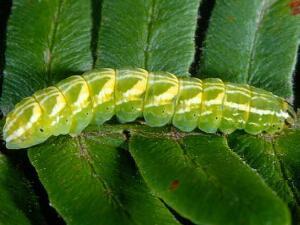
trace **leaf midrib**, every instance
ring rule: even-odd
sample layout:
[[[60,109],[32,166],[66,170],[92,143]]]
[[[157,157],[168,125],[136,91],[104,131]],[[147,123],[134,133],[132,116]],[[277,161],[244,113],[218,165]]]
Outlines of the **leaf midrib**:
[[[204,167],[193,157],[187,152],[184,146],[177,142],[177,143],[181,149],[184,155],[193,163],[195,167],[200,169],[205,173],[207,177],[211,177],[212,176],[210,172]],[[231,195],[235,195],[236,194],[232,189],[225,186],[220,183],[219,179],[216,179],[217,182],[213,182],[209,181],[215,188],[222,190],[221,193],[231,193]],[[226,148],[234,155],[232,156],[240,159],[240,157],[232,151],[233,150],[229,147],[227,137],[224,137],[224,148]],[[252,205],[247,202],[243,201],[240,201],[244,199],[239,199],[239,201],[245,206],[247,206],[248,210],[252,211],[254,213]]]
[[[251,82],[254,76],[254,74],[252,74],[253,66],[254,66],[253,62],[255,58],[256,54],[256,46],[259,36],[259,32],[261,28],[261,25],[264,19],[265,14],[268,9],[270,6],[270,5],[266,3],[270,0],[262,0],[261,7],[258,14],[256,23],[255,30],[254,34],[250,43],[250,50],[246,69],[245,74],[245,82],[249,84],[251,84]]]
[[[96,174],[96,181],[99,181],[102,186],[103,186],[105,190],[114,190],[114,188],[110,187],[110,185],[106,182],[104,178],[100,177],[98,173],[97,173],[93,163],[92,157],[90,155],[87,148],[86,147],[84,141],[85,139],[79,136],[75,138],[77,146],[78,146],[80,152],[80,156],[82,156],[85,160],[89,166],[92,174]],[[136,222],[130,212],[122,203],[119,199],[118,196],[113,193],[111,194],[111,198],[116,205],[122,210],[127,217],[132,223],[134,225],[138,225],[140,224]]]
[[[50,36],[48,44],[49,48],[48,46],[47,50],[50,50],[46,53],[49,54],[48,60],[45,60],[45,67],[46,67],[45,71],[46,77],[45,76],[46,84],[50,85],[53,80],[52,65],[53,59],[52,55],[55,44],[56,35],[58,30],[59,18],[60,20],[61,13],[63,6],[64,0],[58,0],[58,5],[56,10],[51,24],[51,28],[49,32]]]
[[[287,185],[293,196],[294,202],[299,208],[300,204],[300,197],[298,193],[297,194],[297,189],[293,183],[293,179],[289,176],[286,170],[284,163],[281,159],[279,151],[277,151],[276,144],[273,138],[272,141],[272,149],[279,164],[280,168],[280,173],[283,179],[287,184]]]
[[[153,13],[154,15],[154,9],[156,4],[156,0],[152,0],[151,3],[149,11],[149,15],[148,16],[149,18],[147,26],[147,35],[146,42],[144,50],[144,68],[147,69],[148,69],[149,53],[150,49],[149,49],[151,38],[153,26],[153,22],[154,18]]]

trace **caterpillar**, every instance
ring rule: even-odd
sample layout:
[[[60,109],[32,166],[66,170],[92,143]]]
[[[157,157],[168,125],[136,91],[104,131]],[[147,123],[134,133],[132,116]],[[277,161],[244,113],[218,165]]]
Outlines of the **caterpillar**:
[[[73,136],[78,134],[91,123],[100,125],[109,120],[115,115],[121,123],[134,121],[139,117],[143,117],[147,126],[158,127],[171,123],[179,129],[185,132],[189,132],[197,128],[208,133],[214,133],[218,131],[229,134],[238,129],[242,129],[253,135],[263,132],[272,134],[280,131],[287,126],[291,126],[295,123],[296,117],[292,107],[282,98],[274,95],[270,92],[244,84],[228,83],[216,78],[211,78],[202,80],[195,78],[178,78],[169,72],[149,72],[143,69],[116,69],[105,68],[86,72],[82,75],[71,76],[54,85],[35,92],[31,97],[27,97],[20,101],[7,116],[3,131],[3,136],[8,149],[26,148],[43,142],[51,136],[69,134]]]

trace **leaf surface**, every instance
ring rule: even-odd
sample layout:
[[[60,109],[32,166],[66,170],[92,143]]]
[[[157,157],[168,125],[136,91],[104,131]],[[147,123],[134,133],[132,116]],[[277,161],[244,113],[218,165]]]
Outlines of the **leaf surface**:
[[[21,171],[13,167],[16,167],[4,155],[0,153],[0,224],[3,225],[41,225],[46,224],[42,217],[39,207],[37,198],[33,192],[32,187],[29,182],[24,176]]]
[[[51,203],[59,212],[64,218],[68,224],[101,224],[106,225],[113,224],[154,225],[152,224],[173,225],[178,224],[171,214],[163,204],[163,203],[154,196],[147,187],[136,170],[134,163],[122,146],[125,139],[121,129],[108,127],[111,129],[103,129],[96,132],[94,127],[91,131],[73,139],[66,137],[53,138],[51,142],[46,146],[37,147],[29,151],[30,158],[37,171],[41,180],[48,192]]]
[[[90,1],[82,0],[45,0],[41,1],[35,0],[17,0],[13,2],[12,14],[8,22],[6,60],[3,83],[3,88],[1,102],[1,109],[6,114],[19,100],[32,94],[35,90],[43,88],[55,83],[68,76],[87,70],[91,67],[92,59],[90,51],[90,41],[91,37],[90,30],[91,25],[90,8]]]
[[[285,134],[279,137],[275,144],[275,148],[279,159],[285,169],[285,174],[286,178],[290,185],[293,191],[297,201],[299,205],[300,203],[300,132],[299,128],[294,130],[289,130],[285,132]],[[300,220],[300,215],[299,218]]]
[[[104,0],[102,6],[102,18],[100,27],[98,53],[98,60],[95,67],[111,67],[115,68],[126,67],[138,67],[157,71],[159,70],[172,72],[180,76],[188,74],[189,67],[193,60],[194,54],[194,40],[197,18],[197,13],[200,0],[177,0],[169,1],[147,0],[118,0],[114,1]]]
[[[297,9],[293,5],[291,0],[257,0],[249,1],[221,0],[216,2],[206,37],[204,50],[200,65],[201,77],[219,77],[226,81],[251,84],[251,85],[269,90],[280,96],[289,97],[292,95],[292,77],[296,61],[297,51],[300,38],[300,16],[295,14]]]
[[[286,177],[285,173],[286,168],[282,164],[278,154],[274,146],[275,141],[276,143],[276,138],[269,136],[255,136],[238,132],[240,133],[235,133],[229,136],[229,145],[232,149],[234,151],[240,155],[245,162],[259,173],[264,179],[269,186],[287,203],[291,206],[293,206],[296,204],[296,200],[292,190]]]
[[[146,182],[165,202],[184,216],[190,219],[197,224],[276,224],[281,225],[290,223],[290,217],[289,212],[286,206],[274,193],[270,188],[266,186],[262,179],[232,152],[228,148],[224,138],[212,135],[189,135],[185,137],[181,137],[175,134],[173,136],[177,140],[157,136],[149,138],[149,134],[135,134],[132,138],[130,144],[130,151],[134,158],[140,171]]]

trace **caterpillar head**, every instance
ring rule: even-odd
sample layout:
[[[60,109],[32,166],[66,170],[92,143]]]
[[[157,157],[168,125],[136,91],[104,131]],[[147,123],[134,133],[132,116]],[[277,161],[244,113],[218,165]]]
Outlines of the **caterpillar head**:
[[[13,149],[26,148],[31,146],[42,142],[46,140],[49,136],[45,131],[41,125],[42,123],[42,111],[38,103],[31,97],[23,99],[20,103],[18,103],[15,107],[6,117],[6,122],[3,129],[3,137],[6,142],[6,147],[9,149]]]

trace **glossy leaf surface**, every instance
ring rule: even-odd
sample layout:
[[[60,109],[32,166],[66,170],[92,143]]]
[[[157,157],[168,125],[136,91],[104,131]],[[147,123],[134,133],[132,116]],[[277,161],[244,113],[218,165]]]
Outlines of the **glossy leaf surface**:
[[[283,0],[257,0],[249,1],[221,0],[216,2],[212,15],[207,33],[200,65],[201,76],[209,77],[216,76],[228,81],[232,81],[242,83],[247,83],[273,92],[278,95],[289,98],[292,94],[292,77],[295,65],[300,32],[300,17],[296,14],[297,10],[297,1]]]

